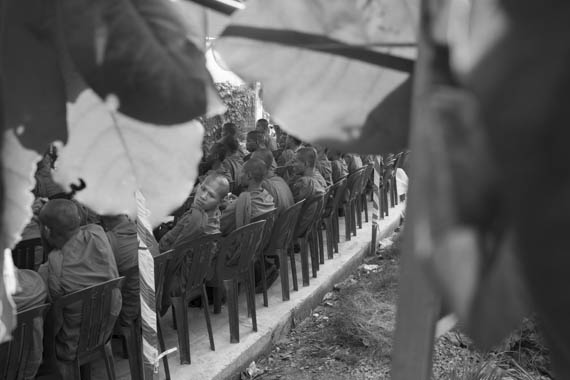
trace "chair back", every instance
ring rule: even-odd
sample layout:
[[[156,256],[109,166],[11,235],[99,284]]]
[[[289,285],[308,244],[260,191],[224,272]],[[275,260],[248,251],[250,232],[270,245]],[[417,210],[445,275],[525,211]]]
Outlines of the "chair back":
[[[36,247],[41,247],[43,251],[43,244],[41,238],[34,238],[32,239],[22,240],[16,245],[12,251],[12,255],[14,263],[19,269],[29,269],[34,270],[36,269],[35,258]],[[47,253],[43,252],[43,256],[42,263],[45,262],[46,254]]]
[[[316,219],[320,218],[322,211],[324,200],[324,194],[312,196],[306,199],[300,212],[300,215],[297,222],[293,236],[296,238],[300,237],[306,234],[315,221]]]
[[[158,313],[159,311],[161,315],[168,310],[166,308],[171,304],[168,302],[165,304],[163,302],[163,297],[165,285],[166,277],[166,273],[168,269],[174,250],[171,249],[153,257],[154,267],[155,296],[155,306]],[[164,304],[165,310],[163,310],[163,304]]]
[[[61,315],[66,312],[66,309],[75,305],[81,305],[80,312],[80,331],[78,345],[77,356],[90,353],[96,350],[105,344],[109,339],[112,333],[117,317],[111,314],[115,290],[119,293],[125,277],[119,277],[114,279],[71,293],[60,298],[54,303],[53,307],[55,315]]]
[[[276,221],[271,235],[269,241],[269,245],[267,248],[267,252],[272,252],[278,249],[286,249],[290,244],[293,238],[294,229],[291,227],[297,224],[301,210],[306,200],[301,200],[280,213]]]
[[[232,232],[226,237],[222,239],[220,251],[217,258],[216,271],[216,280],[221,281],[234,278],[239,275],[249,271],[249,266],[253,259],[260,245],[264,227],[266,222],[262,220],[257,222],[248,224],[237,229]]]
[[[48,309],[51,304],[43,304],[18,312],[17,317],[17,326],[13,333],[13,339],[0,345],[0,378],[7,380],[18,380],[23,379],[30,354],[34,348],[33,346],[35,342],[33,337],[34,331],[34,321],[38,318],[44,318]],[[43,325],[43,321],[39,322]]]
[[[359,195],[365,194],[368,183],[372,178],[372,175],[374,168],[372,164],[371,164],[364,166],[364,170],[361,176],[360,181],[358,188],[358,191]]]
[[[277,217],[277,209],[274,209],[259,215],[251,219],[252,224],[253,223],[261,220],[265,220],[265,225],[261,242],[259,249],[260,254],[264,252],[267,248],[269,244],[270,240],[274,227]]]
[[[323,218],[327,218],[331,216],[334,211],[335,213],[338,208],[340,204],[343,199],[347,185],[347,177],[341,179],[331,186],[330,196],[329,200],[325,206],[323,214]]]
[[[349,175],[347,178],[347,186],[346,191],[348,191],[348,200],[354,200],[357,198],[362,177],[367,167],[362,167],[357,170]]]
[[[180,268],[183,272],[185,283],[185,293],[189,294],[197,289],[200,289],[208,276],[213,270],[212,266],[217,256],[220,245],[221,233],[217,233],[203,236],[199,238],[185,241],[183,241],[175,247],[171,263],[180,263]]]

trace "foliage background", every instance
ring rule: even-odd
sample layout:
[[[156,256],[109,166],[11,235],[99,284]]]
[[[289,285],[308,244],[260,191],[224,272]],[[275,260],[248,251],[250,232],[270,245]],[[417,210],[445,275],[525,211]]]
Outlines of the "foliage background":
[[[209,148],[221,135],[221,126],[226,122],[234,122],[238,128],[238,138],[243,139],[247,132],[255,127],[255,87],[246,84],[237,86],[227,82],[222,83],[216,83],[215,86],[222,100],[228,108],[225,114],[208,118],[199,118],[205,129],[203,145]]]

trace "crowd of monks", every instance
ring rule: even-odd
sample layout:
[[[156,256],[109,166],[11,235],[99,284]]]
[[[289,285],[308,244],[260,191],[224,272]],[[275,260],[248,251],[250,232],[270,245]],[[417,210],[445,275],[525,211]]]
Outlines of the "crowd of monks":
[[[257,216],[273,209],[278,213],[303,199],[324,194],[327,187],[360,168],[367,158],[333,151],[322,146],[305,144],[293,136],[288,136],[275,125],[273,134],[266,119],[259,119],[254,130],[247,133],[245,144],[240,141],[238,130],[232,122],[223,125],[221,138],[210,147],[200,166],[200,177],[189,199],[188,206],[173,223],[166,224],[154,231],[161,252],[174,248],[179,242],[215,233],[226,235],[249,222]],[[47,262],[41,263],[44,253],[38,252],[38,271],[18,269],[19,291],[14,297],[18,310],[53,301],[69,293],[122,276],[126,277],[121,293],[114,293],[112,311],[117,317],[117,326],[127,326],[134,323],[139,314],[138,241],[136,223],[125,215],[97,215],[65,193],[50,177],[56,156],[50,151],[38,166],[33,219],[23,232],[23,240],[41,236],[47,254]],[[66,366],[76,355],[79,332],[79,309],[67,311],[54,327],[57,368],[62,374],[66,373]],[[34,378],[42,361],[43,327],[37,324],[34,336],[34,351],[27,369],[27,378]],[[165,290],[165,298],[180,292],[182,284],[175,278],[171,278],[169,289]],[[266,261],[268,283],[275,280],[278,273],[274,262]],[[278,167],[280,176],[274,173]]]

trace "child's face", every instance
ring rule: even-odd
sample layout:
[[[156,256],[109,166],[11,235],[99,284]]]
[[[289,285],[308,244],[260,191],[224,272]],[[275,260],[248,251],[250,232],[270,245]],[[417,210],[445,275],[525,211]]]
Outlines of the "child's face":
[[[196,192],[194,203],[205,211],[210,211],[216,208],[220,201],[217,189],[217,183],[210,181],[200,184]]]
[[[253,152],[258,149],[257,141],[252,137],[247,137],[246,142],[246,148],[249,152]]]

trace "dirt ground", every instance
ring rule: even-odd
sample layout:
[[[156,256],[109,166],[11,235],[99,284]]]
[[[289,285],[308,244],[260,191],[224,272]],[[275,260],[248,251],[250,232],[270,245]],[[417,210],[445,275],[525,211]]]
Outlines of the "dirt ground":
[[[298,323],[287,336],[275,345],[271,352],[253,362],[241,375],[241,379],[276,380],[298,380],[389,379],[392,335],[394,329],[399,259],[399,235],[394,235],[394,245],[390,239],[383,242],[385,248],[379,249],[374,257],[370,257],[348,278],[334,287],[333,291],[326,294],[321,304],[313,310],[312,316]],[[513,380],[547,380],[548,364],[543,352],[532,346],[529,350],[533,365],[525,362],[521,367],[515,360],[517,355],[510,355],[518,337],[519,360],[521,354],[522,331],[498,352],[482,354],[475,351],[467,337],[454,329],[438,339],[434,350],[433,379],[445,379],[482,378]],[[498,377],[462,377],[463,373],[468,372],[493,372]]]

